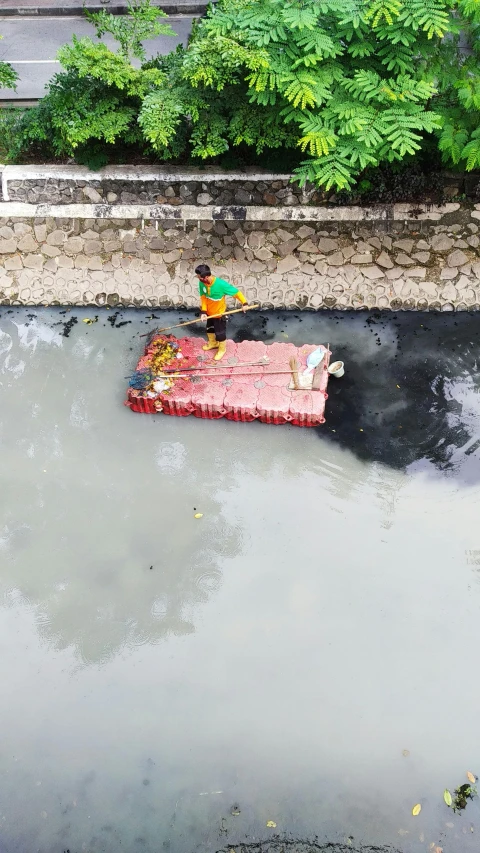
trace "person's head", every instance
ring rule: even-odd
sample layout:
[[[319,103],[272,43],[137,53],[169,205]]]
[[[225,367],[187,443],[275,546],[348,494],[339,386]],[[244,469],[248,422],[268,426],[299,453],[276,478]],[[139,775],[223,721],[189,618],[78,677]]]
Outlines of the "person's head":
[[[212,274],[209,266],[205,264],[200,264],[195,268],[195,272],[198,277],[200,281],[205,282],[209,280]]]

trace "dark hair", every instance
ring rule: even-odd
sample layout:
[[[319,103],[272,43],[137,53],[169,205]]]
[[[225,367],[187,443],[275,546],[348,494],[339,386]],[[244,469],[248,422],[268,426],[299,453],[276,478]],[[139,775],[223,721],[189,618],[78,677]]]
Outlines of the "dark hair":
[[[211,271],[209,266],[205,264],[200,264],[195,268],[195,272],[199,277],[200,278],[205,278],[211,275]]]

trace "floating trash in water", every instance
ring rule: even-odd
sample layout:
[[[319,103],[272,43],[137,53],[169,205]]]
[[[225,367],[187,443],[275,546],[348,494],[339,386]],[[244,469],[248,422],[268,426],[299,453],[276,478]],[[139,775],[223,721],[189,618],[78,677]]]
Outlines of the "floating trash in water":
[[[465,810],[468,800],[472,800],[477,793],[477,788],[465,782],[454,791],[453,808],[454,812]]]

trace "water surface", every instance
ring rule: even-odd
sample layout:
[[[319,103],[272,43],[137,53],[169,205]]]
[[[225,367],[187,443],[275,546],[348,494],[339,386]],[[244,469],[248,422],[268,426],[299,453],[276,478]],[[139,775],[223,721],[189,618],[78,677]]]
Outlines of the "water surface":
[[[2,475],[0,530],[0,648],[3,688],[0,694],[0,845],[3,853],[72,851],[204,853],[279,838],[336,842],[345,846],[390,845],[408,853],[440,845],[446,853],[478,850],[478,799],[457,816],[443,804],[443,790],[464,783],[466,771],[480,772],[478,651],[480,647],[480,427],[477,318],[473,316],[305,314],[248,316],[231,325],[230,335],[326,344],[346,363],[346,378],[330,383],[325,426],[316,430],[133,414],[122,405],[126,380],[141,351],[139,334],[156,324],[141,312],[98,312],[96,324],[82,323],[94,310],[14,309],[0,317],[0,375]],[[423,805],[417,819],[410,814],[415,802]],[[162,313],[161,326],[179,317]]]

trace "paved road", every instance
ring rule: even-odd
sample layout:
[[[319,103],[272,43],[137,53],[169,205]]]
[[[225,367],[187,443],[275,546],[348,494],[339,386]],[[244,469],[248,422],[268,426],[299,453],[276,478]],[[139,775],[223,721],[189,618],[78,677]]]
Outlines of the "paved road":
[[[0,18],[0,29],[3,39],[0,43],[0,59],[11,63],[20,75],[20,80],[15,94],[10,90],[0,89],[0,99],[12,99],[27,100],[41,97],[44,93],[44,88],[54,73],[61,69],[56,59],[56,54],[60,46],[70,41],[73,34],[80,36],[94,35],[94,28],[84,18],[80,17],[36,18]],[[180,43],[185,43],[191,28],[192,16],[180,16],[167,18],[177,35],[173,37],[161,36],[145,43],[149,57],[159,53],[166,53],[173,49]],[[113,40],[104,39],[108,45],[114,45]]]

